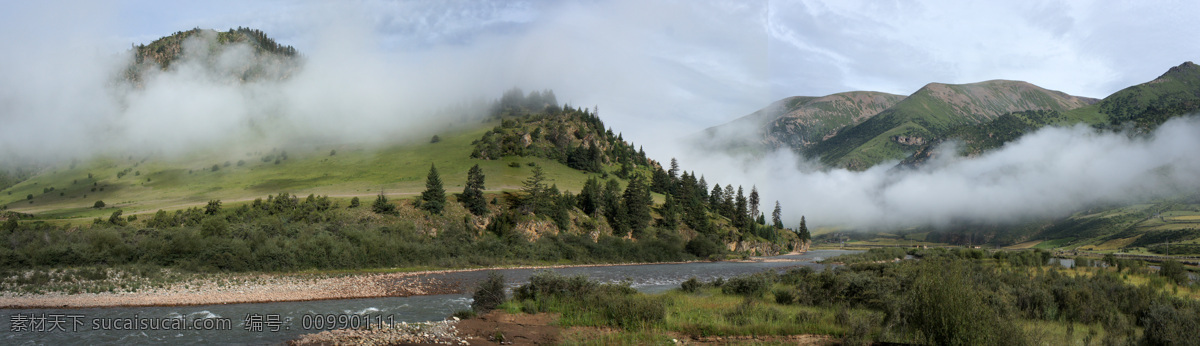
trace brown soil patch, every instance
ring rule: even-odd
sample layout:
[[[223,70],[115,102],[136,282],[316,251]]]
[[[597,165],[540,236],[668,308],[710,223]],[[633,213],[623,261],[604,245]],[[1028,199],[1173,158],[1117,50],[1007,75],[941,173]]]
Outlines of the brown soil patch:
[[[510,314],[497,310],[476,318],[459,321],[457,326],[460,337],[464,338],[472,345],[549,345],[558,344],[561,339],[561,328],[550,324],[558,319],[560,315],[551,313],[529,314]]]

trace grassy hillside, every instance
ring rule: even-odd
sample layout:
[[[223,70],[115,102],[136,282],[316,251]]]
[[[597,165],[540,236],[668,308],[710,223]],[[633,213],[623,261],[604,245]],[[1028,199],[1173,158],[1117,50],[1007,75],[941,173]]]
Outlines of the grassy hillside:
[[[1124,123],[1131,122],[1141,129],[1151,129],[1175,116],[1194,112],[1200,108],[1200,66],[1189,61],[1170,69],[1155,80],[1126,88],[1104,99],[1097,107],[1099,112],[1107,115],[1112,125],[1120,125]]]
[[[448,191],[461,192],[468,168],[478,163],[488,178],[487,191],[516,190],[531,172],[530,161],[542,167],[550,181],[565,190],[578,191],[590,174],[572,169],[555,161],[536,157],[506,157],[496,160],[471,159],[472,143],[497,123],[486,123],[464,131],[439,135],[440,142],[388,146],[380,149],[364,145],[350,145],[245,153],[235,160],[222,155],[193,154],[187,157],[105,157],[78,164],[57,166],[0,192],[0,204],[14,211],[56,218],[77,218],[81,220],[110,213],[113,208],[123,209],[127,214],[200,205],[213,198],[228,201],[248,200],[282,192],[300,195],[314,194],[348,198],[352,196],[372,197],[383,190],[388,196],[411,197],[424,189],[424,180],[431,164],[437,166]],[[99,210],[91,208],[97,200],[106,202],[106,208]],[[288,158],[274,162],[285,154]]]

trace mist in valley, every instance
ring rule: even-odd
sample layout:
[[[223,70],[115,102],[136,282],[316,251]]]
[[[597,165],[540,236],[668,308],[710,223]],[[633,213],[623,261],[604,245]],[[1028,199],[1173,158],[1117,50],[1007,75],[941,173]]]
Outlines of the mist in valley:
[[[730,155],[707,151],[691,151],[681,156],[689,168],[705,173],[707,180],[757,186],[766,205],[779,199],[788,226],[794,227],[803,214],[810,225],[841,226],[862,230],[887,230],[923,226],[942,227],[973,223],[994,224],[1014,224],[1039,219],[1063,217],[1090,207],[1151,201],[1160,198],[1195,196],[1200,190],[1200,135],[1200,118],[1190,116],[1170,120],[1152,133],[1117,132],[1097,130],[1085,125],[1069,127],[1048,127],[1026,135],[996,150],[971,157],[960,156],[957,142],[947,142],[938,147],[930,160],[913,168],[894,161],[886,162],[862,171],[823,167],[815,159],[802,157],[785,148],[762,155]]]

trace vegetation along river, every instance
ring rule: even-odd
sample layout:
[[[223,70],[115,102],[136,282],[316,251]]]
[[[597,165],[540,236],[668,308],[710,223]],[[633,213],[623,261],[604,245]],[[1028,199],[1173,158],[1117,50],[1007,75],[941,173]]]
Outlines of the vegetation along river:
[[[456,311],[469,308],[471,301],[468,293],[462,294],[246,304],[157,307],[126,307],[75,309],[0,309],[0,329],[5,329],[0,344],[12,345],[31,344],[186,344],[275,344],[296,338],[300,335],[382,321],[395,323],[441,320]],[[615,282],[626,281],[639,290],[648,293],[660,292],[674,288],[692,276],[705,280],[731,277],[764,270],[783,270],[797,266],[809,266],[821,270],[825,265],[816,262],[822,259],[860,251],[814,250],[805,254],[770,257],[762,261],[738,262],[711,262],[560,268],[551,270],[567,276],[583,275],[596,280]],[[488,270],[427,274],[443,282],[456,284],[469,289],[487,276]],[[510,288],[524,283],[537,269],[503,269],[498,271],[504,275]]]

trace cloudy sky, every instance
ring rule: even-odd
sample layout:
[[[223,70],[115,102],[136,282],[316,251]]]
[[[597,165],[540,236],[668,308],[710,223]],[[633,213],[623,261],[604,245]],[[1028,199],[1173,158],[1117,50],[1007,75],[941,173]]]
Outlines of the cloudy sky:
[[[213,147],[238,130],[259,131],[265,122],[280,135],[303,141],[322,134],[347,141],[429,137],[430,109],[480,98],[496,98],[505,88],[554,89],[559,100],[577,106],[598,106],[602,120],[659,160],[680,157],[684,168],[707,174],[710,182],[757,185],[767,201],[782,200],[789,225],[806,213],[811,223],[884,227],[1063,215],[1092,202],[1119,202],[1131,196],[1150,198],[1198,187],[1200,152],[1171,148],[1194,148],[1200,135],[1200,121],[1175,121],[1143,141],[1081,128],[1047,129],[992,154],[935,164],[919,171],[895,173],[885,165],[858,172],[805,168],[810,159],[779,151],[757,161],[692,152],[677,139],[745,115],[783,97],[865,90],[909,94],[930,82],[967,83],[996,79],[1022,80],[1072,94],[1100,98],[1127,86],[1149,81],[1173,66],[1200,57],[1194,34],[1200,33],[1200,1],[994,1],[590,1],[175,1],[129,0],[111,2],[24,1],[0,3],[0,41],[8,45],[0,60],[0,159],[16,157],[68,158],[141,148],[165,151]],[[229,83],[226,72],[184,62],[171,71],[148,75],[145,88],[115,88],[111,74],[127,65],[128,47],[194,27],[222,30],[241,26],[260,29],[283,44],[295,46],[305,57],[304,69],[284,82]]]
[[[681,136],[751,112],[779,98],[796,95],[821,95],[852,90],[874,90],[907,95],[929,82],[967,83],[993,79],[1018,79],[1081,96],[1102,97],[1129,85],[1148,81],[1176,64],[1200,57],[1200,47],[1190,38],[1200,32],[1199,3],[1188,1],[999,1],[990,3],[953,1],[512,1],[252,1],[171,2],[130,0],[105,3],[7,2],[0,14],[7,43],[30,51],[23,57],[9,57],[5,69],[52,54],[91,58],[87,53],[118,51],[178,31],[196,27],[222,29],[240,26],[258,28],[309,55],[339,49],[370,57],[372,63],[399,65],[428,72],[412,76],[411,84],[429,83],[442,90],[459,90],[464,95],[493,97],[506,87],[553,88],[561,100],[580,105],[599,105],[604,119],[636,142],[649,143],[661,138]],[[0,78],[19,79],[21,74],[0,72]]]

